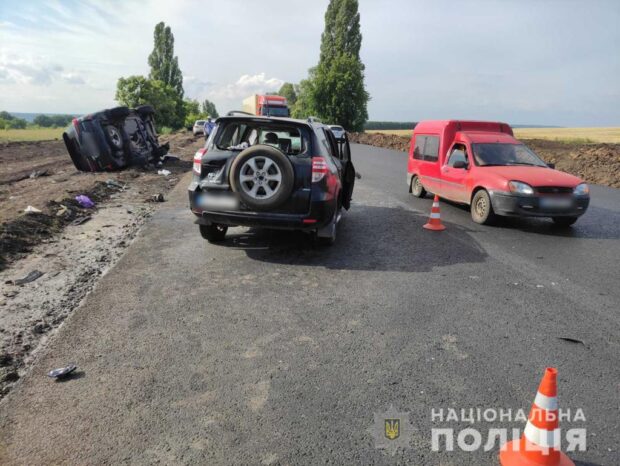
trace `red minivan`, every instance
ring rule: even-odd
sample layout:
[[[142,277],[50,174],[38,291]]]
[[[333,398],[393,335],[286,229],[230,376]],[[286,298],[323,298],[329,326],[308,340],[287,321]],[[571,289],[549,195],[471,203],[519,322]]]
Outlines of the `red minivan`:
[[[448,200],[469,205],[472,219],[477,223],[484,224],[492,223],[496,215],[550,217],[557,225],[570,226],[586,211],[589,204],[589,187],[580,178],[557,170],[544,162],[529,148],[514,138],[512,130],[508,124],[496,122],[445,120],[441,121],[422,121],[415,126],[411,140],[408,161],[407,185],[414,196],[423,197],[430,192]]]

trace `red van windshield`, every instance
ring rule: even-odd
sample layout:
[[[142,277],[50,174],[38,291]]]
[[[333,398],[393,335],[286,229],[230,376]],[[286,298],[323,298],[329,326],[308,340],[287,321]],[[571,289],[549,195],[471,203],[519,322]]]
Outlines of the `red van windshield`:
[[[476,163],[480,166],[498,166],[521,165],[527,165],[545,167],[547,166],[537,155],[526,146],[522,144],[488,143],[473,143],[472,146]]]

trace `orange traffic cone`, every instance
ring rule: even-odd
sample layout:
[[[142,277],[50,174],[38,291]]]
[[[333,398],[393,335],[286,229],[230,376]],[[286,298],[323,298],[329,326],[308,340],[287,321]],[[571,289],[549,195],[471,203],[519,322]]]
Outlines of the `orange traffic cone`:
[[[536,396],[523,434],[520,440],[514,440],[501,447],[499,458],[502,466],[574,466],[574,464],[565,454],[560,451],[560,435],[558,415],[557,388],[557,368],[546,368]]]
[[[438,195],[435,195],[433,202],[430,216],[429,220],[423,227],[423,228],[435,231],[441,231],[447,229],[442,223],[440,217],[439,199]]]

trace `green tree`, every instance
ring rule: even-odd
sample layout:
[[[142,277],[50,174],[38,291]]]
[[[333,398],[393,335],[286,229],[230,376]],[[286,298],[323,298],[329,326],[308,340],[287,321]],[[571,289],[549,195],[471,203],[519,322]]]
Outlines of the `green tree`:
[[[359,54],[362,41],[362,37],[360,27],[360,18],[357,0],[331,0],[325,14],[325,27],[321,37],[320,60],[320,64],[324,65],[328,65],[339,55],[343,53],[351,55],[359,59]]]
[[[13,115],[6,111],[0,111],[0,119],[8,121],[11,120],[15,118]]]
[[[174,37],[169,26],[166,26],[164,22],[160,22],[155,26],[154,35],[154,48],[148,58],[148,63],[151,68],[149,78],[161,81],[175,89],[181,100],[184,94],[183,85],[183,77],[178,65],[178,57],[174,56]]]
[[[53,120],[50,116],[42,114],[36,115],[33,121],[33,123],[41,127],[49,127],[53,126]]]
[[[202,104],[202,112],[205,116],[209,116],[212,118],[219,118],[219,114],[216,108],[215,104],[207,99],[206,98]]]
[[[292,108],[292,117],[297,118],[304,119],[311,116],[317,116],[318,112],[315,103],[315,92],[316,74],[317,68],[315,66],[309,70],[308,78],[301,81],[297,87],[296,93],[297,99],[294,106]]]
[[[297,100],[297,95],[295,87],[292,83],[285,82],[281,87],[277,94],[278,95],[286,98],[290,107],[294,106]]]
[[[368,99],[368,95],[364,88],[363,77],[363,66],[360,61],[348,54],[342,54],[335,57],[330,67],[321,67],[317,68],[316,84],[314,92],[314,99],[318,115],[323,122],[340,124],[349,131],[362,131],[368,116],[366,105]]]
[[[117,87],[115,99],[122,105],[134,108],[138,106],[147,104],[152,106],[155,110],[155,116],[158,127],[162,127],[181,128],[184,122],[184,111],[179,112],[178,105],[178,95],[176,89],[169,85],[159,80],[151,79],[141,76],[131,76],[127,78],[120,78],[117,83]]]
[[[325,29],[322,36],[320,59],[314,75],[309,97],[318,117],[325,122],[339,124],[349,131],[361,131],[365,122],[368,118],[367,107],[369,96],[364,85],[364,66],[359,57],[362,39],[357,0],[330,0],[325,17]]]

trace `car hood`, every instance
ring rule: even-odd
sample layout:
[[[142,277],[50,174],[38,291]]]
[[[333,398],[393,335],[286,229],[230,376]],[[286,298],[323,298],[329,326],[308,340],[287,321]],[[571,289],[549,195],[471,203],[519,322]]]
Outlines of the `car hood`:
[[[581,178],[557,170],[545,167],[525,166],[498,166],[486,167],[482,166],[477,168],[483,170],[487,173],[491,173],[508,181],[520,181],[535,187],[542,186],[546,186],[569,187],[573,188],[582,182]]]

